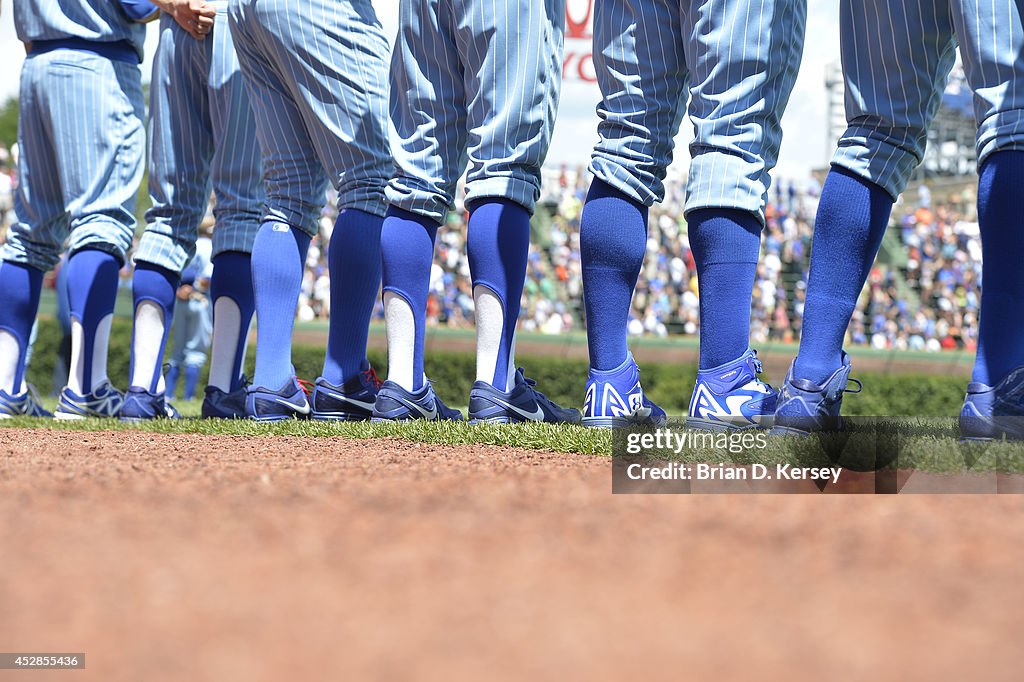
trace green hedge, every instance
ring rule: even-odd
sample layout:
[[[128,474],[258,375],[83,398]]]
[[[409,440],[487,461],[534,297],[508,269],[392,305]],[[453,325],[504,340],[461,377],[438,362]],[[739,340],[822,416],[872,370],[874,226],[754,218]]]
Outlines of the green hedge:
[[[854,374],[864,383],[865,391],[858,395],[848,395],[844,403],[844,413],[849,415],[882,416],[888,415],[921,416],[956,415],[959,411],[965,389],[963,379],[947,376],[915,375]],[[587,370],[586,361],[550,357],[523,357],[518,358],[542,391],[557,402],[567,405],[581,406]],[[696,375],[696,367],[689,365],[641,365],[644,388],[651,398],[673,414],[685,413]],[[472,354],[431,352],[426,359],[426,371],[443,399],[453,406],[465,406],[475,374],[475,358]],[[43,393],[51,391],[53,366],[60,339],[57,322],[42,320],[29,372],[29,380]],[[111,378],[117,386],[125,387],[128,377],[131,330],[128,320],[115,319],[110,346],[109,365]],[[320,374],[324,349],[312,346],[295,346],[292,359],[300,376],[312,380]],[[369,358],[383,378],[386,374],[386,357],[382,351],[372,351]],[[251,376],[254,353],[249,352],[248,371]]]

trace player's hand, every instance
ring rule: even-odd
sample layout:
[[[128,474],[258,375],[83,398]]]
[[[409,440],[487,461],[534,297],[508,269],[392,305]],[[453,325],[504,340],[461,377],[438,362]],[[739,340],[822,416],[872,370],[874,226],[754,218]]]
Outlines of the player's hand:
[[[160,7],[162,11],[173,17],[178,24],[197,40],[204,40],[212,29],[216,15],[216,9],[202,0],[154,0],[154,4]]]

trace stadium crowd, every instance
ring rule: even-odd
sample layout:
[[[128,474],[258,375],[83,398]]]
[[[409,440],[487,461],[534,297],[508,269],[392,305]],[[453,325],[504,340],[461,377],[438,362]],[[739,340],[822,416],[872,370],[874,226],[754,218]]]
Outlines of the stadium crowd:
[[[874,266],[849,330],[849,344],[885,349],[939,350],[975,348],[980,285],[981,248],[972,194],[955,195],[935,206],[926,187],[897,204],[879,262]],[[584,329],[579,242],[579,220],[589,175],[582,169],[563,168],[545,177],[545,191],[535,217],[521,321],[524,330],[555,334]],[[799,337],[813,223],[820,188],[813,179],[800,183],[783,181],[773,188],[766,213],[767,221],[753,297],[752,343],[795,341]],[[699,323],[696,270],[688,245],[683,211],[684,183],[669,181],[666,202],[651,209],[647,259],[640,276],[628,327],[632,335],[696,335]],[[439,232],[428,301],[428,325],[466,328],[472,324],[474,308],[466,250],[467,216],[461,205]],[[310,248],[297,317],[302,320],[326,319],[330,314],[329,279],[326,250],[336,214],[332,195],[323,214],[320,234]],[[17,185],[11,152],[0,145],[0,244],[13,218],[12,188]],[[374,316],[383,320],[383,306],[379,303]],[[122,281],[128,287],[131,275],[126,267]]]

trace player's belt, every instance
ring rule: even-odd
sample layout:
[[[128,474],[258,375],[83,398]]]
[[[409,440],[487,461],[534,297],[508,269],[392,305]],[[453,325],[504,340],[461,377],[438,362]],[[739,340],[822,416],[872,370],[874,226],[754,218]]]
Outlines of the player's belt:
[[[65,49],[88,52],[111,60],[137,64],[141,61],[138,52],[132,44],[126,40],[103,42],[70,37],[60,39],[32,41],[30,52],[33,55],[42,54],[60,49]]]

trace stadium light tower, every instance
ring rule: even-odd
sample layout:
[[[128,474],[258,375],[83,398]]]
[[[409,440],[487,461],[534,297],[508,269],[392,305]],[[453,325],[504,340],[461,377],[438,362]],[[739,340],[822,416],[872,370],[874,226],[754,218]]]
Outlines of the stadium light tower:
[[[839,140],[846,128],[845,99],[845,88],[842,71],[841,64],[837,61],[826,65],[825,84],[827,94],[826,151],[825,165],[827,166]]]

